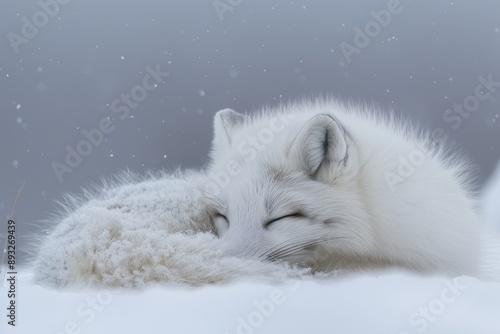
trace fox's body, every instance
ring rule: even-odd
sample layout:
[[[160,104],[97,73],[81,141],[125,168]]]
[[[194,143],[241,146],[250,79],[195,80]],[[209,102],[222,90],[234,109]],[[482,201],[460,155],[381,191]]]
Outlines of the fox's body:
[[[226,282],[240,278],[277,279],[309,277],[309,268],[328,273],[320,276],[330,277],[346,271],[394,267],[450,275],[471,275],[500,282],[500,243],[495,231],[485,235],[467,179],[466,166],[456,155],[446,155],[440,146],[389,116],[330,102],[317,102],[313,104],[298,104],[254,114],[246,117],[229,110],[220,111],[215,117],[215,135],[208,173],[194,172],[152,175],[144,180],[128,173],[114,181],[80,196],[69,196],[65,210],[50,221],[58,224],[49,235],[36,238],[40,245],[34,258],[33,269],[37,282],[53,286],[143,286],[160,283],[192,285]],[[499,216],[494,210],[500,189],[500,176],[491,183],[489,194],[482,202],[490,202],[486,215],[491,231],[499,227]],[[290,267],[287,262],[304,268]]]
[[[466,163],[455,155],[447,155],[443,148],[422,134],[389,116],[370,111],[368,107],[359,108],[327,101],[293,105],[244,116],[227,109],[219,112],[215,118],[215,133],[208,181],[204,184],[212,216],[226,251],[232,255],[257,257],[263,260],[283,260],[296,264],[314,267],[318,270],[401,267],[423,272],[439,272],[451,275],[474,275],[479,273],[481,224],[468,178]]]

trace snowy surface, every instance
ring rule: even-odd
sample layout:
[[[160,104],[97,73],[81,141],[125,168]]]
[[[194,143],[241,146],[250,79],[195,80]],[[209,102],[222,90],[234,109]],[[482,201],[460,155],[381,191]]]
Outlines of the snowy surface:
[[[1,325],[8,328],[1,333],[104,333],[255,333],[396,333],[500,333],[500,283],[489,283],[465,276],[451,281],[440,277],[423,278],[402,273],[392,273],[385,275],[366,275],[342,280],[307,282],[290,282],[277,285],[271,285],[242,282],[233,285],[211,286],[190,290],[162,288],[149,289],[141,292],[110,290],[78,292],[58,292],[30,284],[27,278],[22,278],[17,287],[19,293],[17,327],[6,326],[4,317]]]

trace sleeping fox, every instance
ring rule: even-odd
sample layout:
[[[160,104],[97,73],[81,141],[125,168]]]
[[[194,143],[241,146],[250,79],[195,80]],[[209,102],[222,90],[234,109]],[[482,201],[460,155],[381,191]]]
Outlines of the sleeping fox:
[[[406,122],[366,106],[358,107],[329,100],[297,103],[246,115],[227,109],[217,112],[214,122],[214,136],[208,175],[204,188],[208,210],[226,253],[233,256],[255,257],[268,262],[283,261],[321,271],[336,269],[356,270],[398,267],[425,273],[441,273],[453,276],[460,275],[487,276],[482,269],[487,266],[483,250],[500,249],[499,242],[485,247],[480,217],[470,181],[470,168],[464,158],[447,150],[444,144],[433,142],[426,133],[415,129]]]

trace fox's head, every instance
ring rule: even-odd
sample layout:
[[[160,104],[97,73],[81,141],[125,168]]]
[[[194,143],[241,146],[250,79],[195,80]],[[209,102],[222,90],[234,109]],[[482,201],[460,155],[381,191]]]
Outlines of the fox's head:
[[[211,219],[229,255],[257,257],[264,261],[283,260],[293,264],[320,267],[336,257],[362,256],[368,252],[373,242],[368,216],[363,207],[358,184],[359,169],[356,145],[341,123],[331,113],[317,114],[306,113],[246,116],[225,108],[216,114],[214,122],[215,133],[211,155],[211,164],[208,171],[209,181],[203,186]]]

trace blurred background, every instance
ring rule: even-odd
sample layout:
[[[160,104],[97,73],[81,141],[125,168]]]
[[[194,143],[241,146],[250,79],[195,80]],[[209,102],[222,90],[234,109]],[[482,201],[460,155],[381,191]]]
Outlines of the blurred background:
[[[339,1],[202,0],[180,1],[25,0],[4,2],[0,14],[0,176],[0,240],[2,244],[18,190],[24,184],[14,214],[17,223],[18,253],[28,249],[28,241],[38,233],[39,220],[47,218],[54,209],[54,200],[61,200],[63,192],[78,193],[82,186],[88,186],[127,168],[140,174],[150,170],[202,167],[207,160],[212,134],[212,119],[215,111],[228,107],[243,112],[299,98],[330,94],[346,99],[363,100],[408,116],[417,123],[432,129],[437,136],[447,136],[477,164],[479,186],[487,180],[500,155],[500,4],[499,0],[465,1],[353,0]],[[17,263],[28,261],[29,256],[23,252]]]

